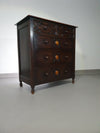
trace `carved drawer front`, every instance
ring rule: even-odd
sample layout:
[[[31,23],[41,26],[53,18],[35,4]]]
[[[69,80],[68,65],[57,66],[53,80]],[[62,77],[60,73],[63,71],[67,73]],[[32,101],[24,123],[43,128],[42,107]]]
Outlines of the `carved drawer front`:
[[[34,38],[35,47],[38,48],[53,48],[53,38],[52,37],[44,36],[35,35]]]
[[[67,26],[61,25],[60,25],[56,28],[58,28],[58,35],[62,36],[60,37],[73,38],[74,36],[74,32],[73,28]]]
[[[35,34],[34,37],[34,43],[36,48],[73,48],[74,42],[74,40],[73,39],[65,38],[61,38],[49,36],[42,36]]]
[[[74,41],[72,39],[64,38],[61,40],[61,44],[60,47],[63,48],[73,48],[74,44]]]
[[[67,51],[63,52],[59,51],[55,50],[56,51],[51,50],[53,51],[49,50],[45,50],[47,51],[42,50],[38,50],[36,54],[36,63],[37,67],[39,64],[39,66],[44,65],[48,66],[48,65],[53,64],[57,63],[55,64],[66,63],[71,63],[72,61],[72,52],[71,51],[67,52],[69,51],[65,52]]]
[[[62,79],[69,78],[71,76],[72,76],[73,71],[72,66],[69,66],[67,65],[63,67],[62,72]]]
[[[40,36],[36,34],[34,37],[34,43],[36,48],[60,48],[62,41],[60,38],[56,38],[51,36]]]
[[[72,63],[73,58],[72,57],[72,52],[71,51],[69,52],[63,52],[61,55],[61,62],[64,63]]]
[[[63,51],[55,51],[53,54],[53,63],[57,63],[55,64],[60,63],[58,64],[64,63],[72,63],[72,52],[71,51],[67,52],[69,51],[65,52],[67,51],[63,52],[65,51],[61,52]]]
[[[43,35],[43,34],[47,34],[50,35],[55,34],[55,32],[56,28],[54,23],[41,20],[42,21],[36,20],[34,20],[34,31]]]
[[[63,65],[65,66],[61,65],[63,66],[59,65],[61,66],[55,66],[43,67],[39,68],[39,66],[36,71],[37,75],[36,79],[37,83],[43,83],[50,82],[58,80],[67,78],[72,76],[72,71],[71,67],[67,66]]]
[[[74,40],[73,39],[63,38],[56,38],[54,39],[53,40],[53,47],[56,48],[73,48],[74,42]]]
[[[48,52],[48,50],[46,51],[41,50],[37,51],[36,55],[35,59],[36,57],[36,65],[41,65],[39,66],[43,65],[47,65],[46,66],[52,63],[53,63],[53,56],[52,52]]]

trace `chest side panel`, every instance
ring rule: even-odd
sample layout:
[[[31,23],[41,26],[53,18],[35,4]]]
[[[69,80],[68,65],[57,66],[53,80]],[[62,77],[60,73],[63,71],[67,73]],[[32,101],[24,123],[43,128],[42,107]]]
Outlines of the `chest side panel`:
[[[26,78],[30,78],[30,66],[31,62],[30,53],[30,49],[29,38],[30,40],[29,35],[29,29],[28,22],[25,23],[18,26],[18,45],[19,57],[20,71],[20,75],[26,77]]]

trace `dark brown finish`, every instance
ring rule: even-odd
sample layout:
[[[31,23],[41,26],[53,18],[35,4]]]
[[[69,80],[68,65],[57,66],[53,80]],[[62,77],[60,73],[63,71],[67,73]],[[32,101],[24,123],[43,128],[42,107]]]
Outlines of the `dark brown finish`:
[[[20,87],[24,86],[23,85],[21,80],[20,83]]]
[[[73,85],[75,81],[73,78],[72,81]]]
[[[34,94],[35,93],[34,89],[34,85],[33,88],[31,85],[31,93]]]
[[[72,82],[74,82],[75,74],[75,33],[76,27],[74,26],[61,23],[44,19],[32,16],[28,16],[24,18],[24,19],[17,23],[17,28],[18,44],[18,48],[19,68],[19,78],[21,88],[22,86],[22,81],[30,85],[32,89],[31,88],[31,93],[34,94],[34,86],[40,84],[51,82],[64,79],[71,78],[72,78]]]

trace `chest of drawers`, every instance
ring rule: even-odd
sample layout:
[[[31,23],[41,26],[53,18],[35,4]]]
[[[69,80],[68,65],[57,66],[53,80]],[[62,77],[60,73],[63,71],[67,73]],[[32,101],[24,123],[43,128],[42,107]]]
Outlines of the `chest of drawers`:
[[[31,88],[33,94],[34,92],[34,86],[37,85],[45,83],[52,82],[65,79],[72,78],[72,82],[74,82],[75,74],[75,33],[76,27],[74,26],[61,23],[44,19],[32,16],[27,16],[15,25],[17,25],[18,46],[18,50],[19,68],[19,76],[20,86],[22,86],[22,82],[24,82],[30,85],[32,89]]]

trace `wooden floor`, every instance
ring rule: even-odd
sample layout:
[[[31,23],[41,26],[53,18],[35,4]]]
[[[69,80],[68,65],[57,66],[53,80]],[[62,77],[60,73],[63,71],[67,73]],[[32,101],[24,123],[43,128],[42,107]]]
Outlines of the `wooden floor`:
[[[19,85],[18,78],[4,78],[0,79],[0,133],[100,133],[100,75],[84,75],[80,76],[77,76],[76,79],[75,84],[71,84],[71,80],[67,80],[59,82],[48,84],[37,86],[35,88],[35,94],[33,95],[30,93],[31,89],[28,85],[24,84],[23,88],[20,88]]]

